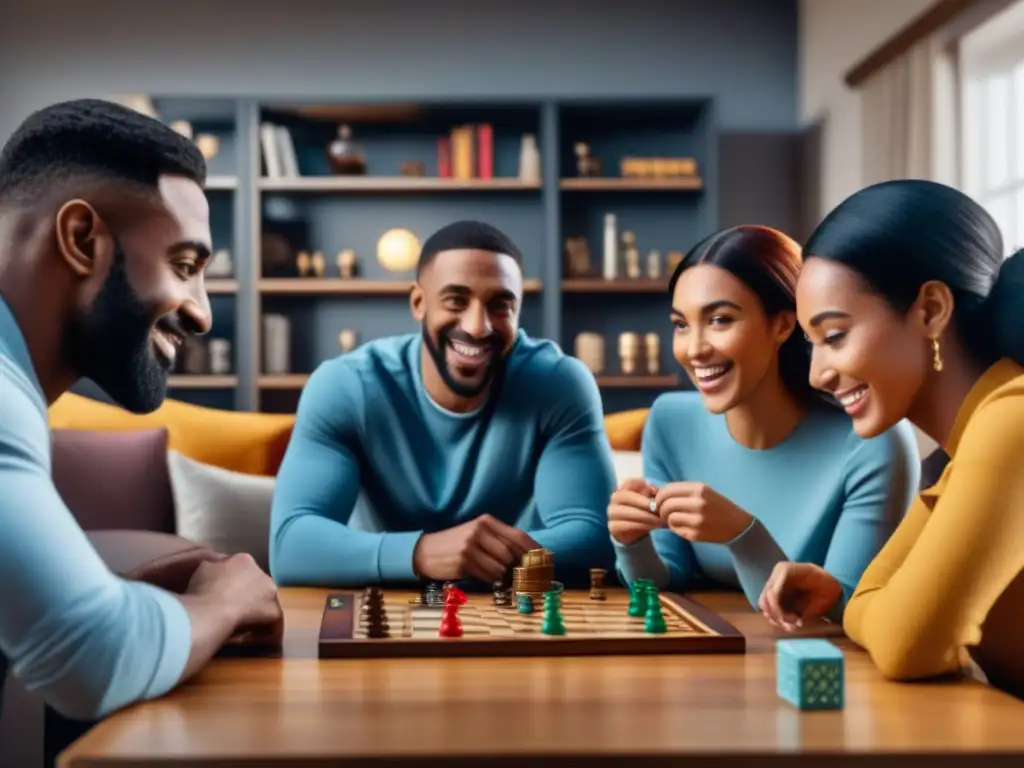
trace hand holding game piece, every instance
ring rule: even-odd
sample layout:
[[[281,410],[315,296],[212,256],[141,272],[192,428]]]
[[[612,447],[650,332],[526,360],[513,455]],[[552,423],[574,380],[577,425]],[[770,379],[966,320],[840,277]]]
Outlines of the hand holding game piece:
[[[740,535],[754,520],[753,516],[705,484],[696,482],[675,482],[667,485],[658,490],[654,500],[661,520],[675,533],[688,541],[722,543],[730,541]]]
[[[819,566],[809,563],[782,562],[775,566],[759,598],[758,606],[770,623],[787,631],[791,631],[827,614],[842,596],[842,587],[836,578]]]
[[[528,534],[486,514],[465,523],[443,531],[423,535],[417,544],[414,554],[414,568],[420,577],[437,580],[461,579],[470,576],[485,582],[492,582],[503,578],[510,564],[515,563],[528,551],[540,547]]]
[[[612,494],[607,511],[609,532],[613,538],[621,544],[628,545],[645,537],[655,528],[664,527],[664,523],[652,506],[658,490],[642,478],[632,478],[624,481],[620,487]]]

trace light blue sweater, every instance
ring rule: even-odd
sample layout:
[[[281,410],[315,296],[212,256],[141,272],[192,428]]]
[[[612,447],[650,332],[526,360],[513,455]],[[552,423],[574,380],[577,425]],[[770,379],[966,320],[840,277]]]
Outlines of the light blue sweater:
[[[556,344],[520,334],[510,353],[499,395],[474,413],[446,412],[427,395],[421,375],[422,336],[418,333],[376,340],[318,366],[300,398],[295,427],[277,478],[270,529],[270,567],[280,585],[360,585],[414,581],[413,552],[420,535],[450,528],[486,513],[511,525],[517,524],[555,555],[556,573],[565,581],[583,581],[590,567],[613,568],[614,558],[607,532],[606,509],[615,482],[612,456],[604,428],[601,401],[594,377],[578,359],[565,355]],[[365,530],[351,523],[357,501],[365,502],[377,518],[379,530]]]
[[[51,444],[46,404],[22,334],[6,303],[0,298],[0,657],[7,656],[15,677],[60,712],[72,718],[97,719],[125,705],[163,695],[178,682],[191,651],[191,624],[185,608],[176,597],[155,587],[118,578],[104,564],[56,490],[51,477]]]
[[[839,617],[863,571],[897,527],[917,491],[920,466],[913,430],[905,421],[879,437],[865,440],[854,433],[851,420],[840,410],[813,410],[783,442],[767,450],[753,450],[740,445],[729,434],[724,415],[710,414],[695,391],[660,395],[651,408],[643,433],[642,450],[645,479],[659,487],[678,480],[702,482],[752,515],[756,520],[730,543],[689,542],[667,529],[659,529],[627,547],[616,543],[618,575],[627,583],[637,578],[652,578],[660,588],[681,591],[695,587],[699,580],[741,588],[754,607],[774,566],[786,560],[816,563],[831,573],[843,587],[843,599],[832,614]]]

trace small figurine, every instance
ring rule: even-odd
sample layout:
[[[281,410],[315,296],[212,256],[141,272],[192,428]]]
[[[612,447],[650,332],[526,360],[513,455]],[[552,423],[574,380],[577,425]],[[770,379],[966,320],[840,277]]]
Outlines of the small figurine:
[[[634,232],[630,230],[623,230],[621,235],[626,273],[626,276],[631,279],[639,278],[641,273],[639,252],[636,243],[636,236]]]
[[[574,146],[574,151],[577,157],[577,169],[579,177],[596,177],[601,175],[601,163],[599,159],[595,158],[590,155],[590,148],[588,144],[584,142],[577,142]]]
[[[296,265],[299,277],[306,277],[310,271],[311,267],[311,256],[307,251],[303,250],[296,255]]]
[[[623,374],[633,374],[637,372],[637,368],[639,353],[640,340],[638,333],[626,332],[619,335],[619,351],[621,370]]]
[[[661,277],[661,270],[662,260],[660,251],[652,248],[647,257],[647,276],[649,279],[656,280]]]
[[[342,353],[346,353],[352,351],[357,345],[357,335],[355,331],[350,329],[345,329],[340,332],[338,336],[339,347]]]
[[[343,249],[338,254],[336,258],[336,263],[338,270],[339,277],[343,279],[353,278],[356,273],[356,252],[352,249]]]
[[[657,333],[652,332],[645,335],[645,354],[647,373],[651,375],[658,375],[660,372],[660,339]]]
[[[589,599],[598,601],[602,601],[606,599],[604,588],[604,583],[606,574],[606,570],[601,568],[592,568],[590,571],[590,588]]]
[[[321,278],[324,276],[326,268],[325,258],[322,251],[316,251],[311,258],[311,264],[313,272],[316,277]]]

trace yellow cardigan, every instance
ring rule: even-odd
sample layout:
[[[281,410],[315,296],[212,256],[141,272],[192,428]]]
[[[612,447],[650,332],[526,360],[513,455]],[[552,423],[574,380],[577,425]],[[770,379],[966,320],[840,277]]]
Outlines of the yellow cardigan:
[[[1024,368],[1005,358],[992,365],[975,384],[959,410],[946,448],[951,460],[937,483],[917,497],[900,526],[863,574],[844,614],[845,634],[868,651],[883,674],[894,679],[920,679],[957,671],[962,665],[965,650],[975,656],[993,684],[995,676],[1013,688],[1023,683],[1024,658],[1019,649],[1020,636],[1006,637],[1004,628],[1024,625],[1024,429]],[[982,630],[1000,626],[986,637]]]

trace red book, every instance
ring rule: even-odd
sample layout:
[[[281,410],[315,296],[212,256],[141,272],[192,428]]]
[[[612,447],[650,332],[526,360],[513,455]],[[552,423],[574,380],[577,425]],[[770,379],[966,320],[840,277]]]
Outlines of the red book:
[[[491,179],[494,175],[494,147],[493,126],[489,124],[481,124],[477,126],[477,158],[478,168],[477,177],[483,179]]]
[[[438,165],[438,177],[443,178],[451,178],[452,174],[451,149],[451,141],[449,136],[443,136],[438,139],[438,155],[437,159]]]

